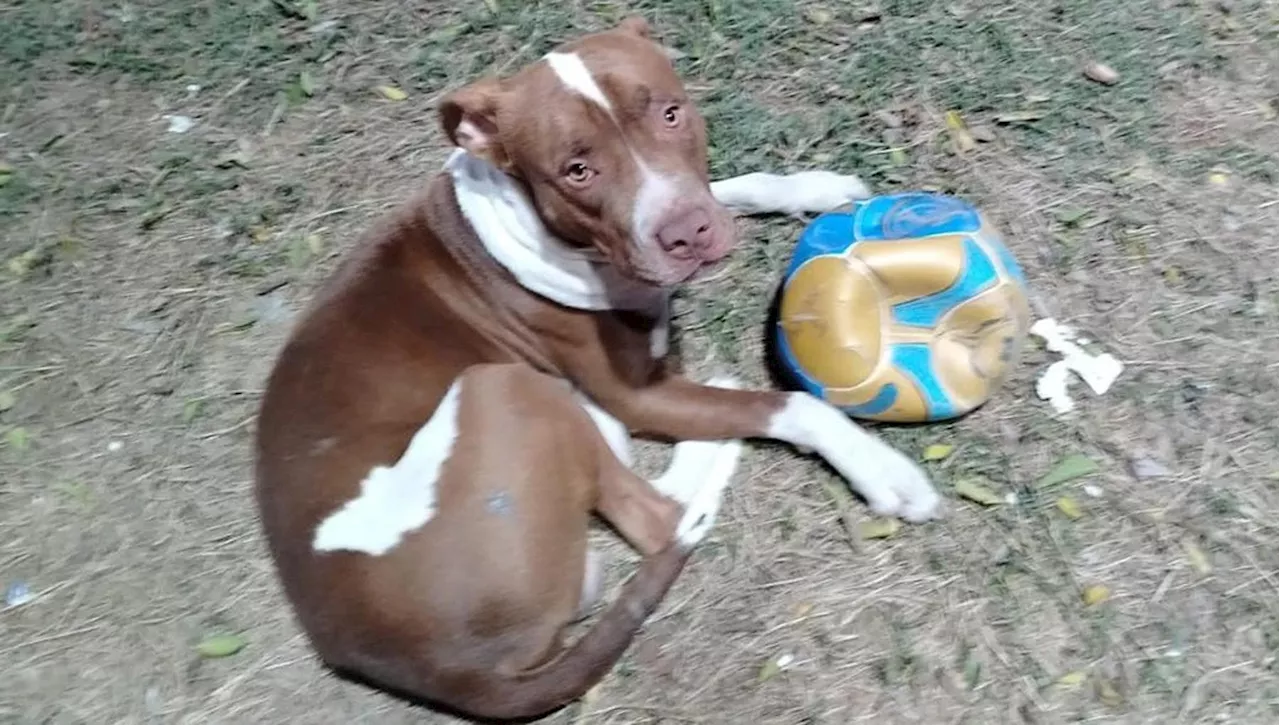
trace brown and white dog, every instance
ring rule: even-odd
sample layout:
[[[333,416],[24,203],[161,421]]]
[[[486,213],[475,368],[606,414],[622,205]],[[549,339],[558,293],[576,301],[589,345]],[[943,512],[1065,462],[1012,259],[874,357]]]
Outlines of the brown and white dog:
[[[665,368],[669,290],[725,256],[736,241],[732,213],[826,211],[867,193],[857,178],[816,171],[784,177],[758,173],[709,184],[704,123],[644,20],[634,20],[565,45],[508,79],[483,79],[443,99],[439,118],[457,150],[428,188],[358,246],[320,292],[274,365],[257,430],[256,494],[270,550],[299,621],[323,660],[341,672],[474,718],[497,719],[541,715],[578,697],[607,672],[664,594],[712,523],[745,438],[773,437],[819,453],[880,513],[919,522],[934,516],[939,499],[918,467],[823,402],[806,394],[741,390],[727,377],[698,385]],[[589,631],[566,650],[564,630],[599,595],[599,565],[586,537],[591,512],[598,513],[644,556],[637,572]],[[669,471],[649,482],[629,470],[629,434],[644,433],[678,441]]]

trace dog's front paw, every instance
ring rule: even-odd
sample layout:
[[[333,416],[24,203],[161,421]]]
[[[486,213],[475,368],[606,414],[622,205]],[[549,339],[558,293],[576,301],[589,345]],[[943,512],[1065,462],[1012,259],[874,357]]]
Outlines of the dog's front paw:
[[[859,489],[877,515],[897,517],[917,524],[940,516],[940,498],[924,471],[915,463],[900,453],[885,446],[876,459],[863,467]]]
[[[708,379],[704,384],[708,387],[737,390],[742,388],[742,384],[738,378],[734,376],[725,374],[718,374]]]
[[[740,440],[732,440],[714,444],[716,450],[702,480],[702,485],[687,502],[684,514],[677,526],[675,536],[682,545],[692,546],[702,540],[710,531],[715,522],[722,500],[722,496],[734,473],[743,447]]]
[[[789,179],[792,189],[793,209],[804,212],[821,213],[837,209],[854,201],[871,197],[870,189],[856,176],[839,174],[823,170],[814,170],[795,173]]]

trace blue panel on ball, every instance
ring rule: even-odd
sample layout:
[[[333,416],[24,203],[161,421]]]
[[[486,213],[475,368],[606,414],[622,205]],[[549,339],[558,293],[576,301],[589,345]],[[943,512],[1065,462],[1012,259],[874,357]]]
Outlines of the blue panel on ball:
[[[876,197],[861,203],[857,206],[853,234],[857,240],[878,241],[912,238],[942,234],[977,232],[981,227],[983,221],[975,208],[956,198],[937,194],[914,192],[909,193]]]
[[[938,420],[954,417],[955,409],[950,398],[942,387],[932,367],[932,354],[928,345],[924,343],[901,343],[892,345],[892,361],[896,367],[915,382],[925,401],[928,411],[928,420]]]
[[[803,263],[816,256],[830,254],[840,254],[846,251],[853,241],[853,215],[846,213],[833,213],[821,214],[807,226],[798,241],[789,266],[785,273],[786,277],[792,275]]]
[[[896,304],[890,308],[894,321],[906,325],[920,327],[932,327],[949,311],[998,282],[999,278],[991,260],[972,238],[965,237],[964,242],[965,262],[959,278],[950,287],[935,293]]]
[[[843,407],[844,412],[853,415],[870,416],[882,414],[890,409],[897,400],[898,395],[897,386],[893,383],[888,383],[879,390],[874,398],[864,403]]]
[[[996,240],[989,240],[989,244],[994,248],[1006,273],[1020,285],[1025,288],[1027,283],[1025,276],[1020,266],[1008,248],[1002,243]]]

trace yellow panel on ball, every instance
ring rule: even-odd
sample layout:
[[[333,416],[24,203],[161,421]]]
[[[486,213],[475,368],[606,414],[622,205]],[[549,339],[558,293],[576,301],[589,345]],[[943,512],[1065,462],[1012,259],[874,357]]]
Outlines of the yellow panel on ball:
[[[782,366],[791,372],[802,387],[860,418],[904,422],[943,420],[967,413],[990,398],[1016,363],[1030,321],[1023,272],[995,230],[975,208],[958,199],[940,194],[910,193],[875,198],[856,203],[850,212],[823,214],[803,232],[784,279],[775,338]]]
[[[786,332],[793,353],[800,363],[830,386],[847,387],[856,385],[867,379],[881,359],[880,341],[883,291],[865,266],[844,256],[819,256],[808,260],[790,278],[788,286],[794,293],[785,295],[779,310],[779,324]]]

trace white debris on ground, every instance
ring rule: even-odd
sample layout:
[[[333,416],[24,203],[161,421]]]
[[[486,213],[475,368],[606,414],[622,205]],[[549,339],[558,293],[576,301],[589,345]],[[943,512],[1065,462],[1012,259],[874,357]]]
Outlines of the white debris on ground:
[[[1071,327],[1060,324],[1052,318],[1045,318],[1035,322],[1030,329],[1031,334],[1044,339],[1047,348],[1062,355],[1063,359],[1052,363],[1042,374],[1036,384],[1036,392],[1039,397],[1048,401],[1060,415],[1075,409],[1075,404],[1067,388],[1073,371],[1098,395],[1104,394],[1123,371],[1123,364],[1110,354],[1092,355],[1080,347],[1086,340],[1078,337]]]
[[[168,129],[169,133],[183,134],[190,130],[195,125],[195,121],[191,117],[183,115],[165,115],[164,118],[169,122]]]

